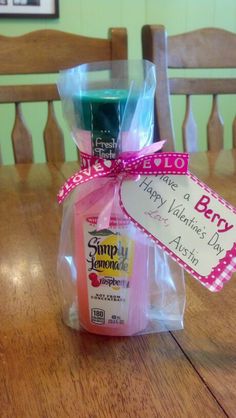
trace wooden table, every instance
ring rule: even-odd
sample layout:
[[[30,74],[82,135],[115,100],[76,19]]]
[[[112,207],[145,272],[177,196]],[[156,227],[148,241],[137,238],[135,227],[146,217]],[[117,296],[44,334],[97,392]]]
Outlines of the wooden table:
[[[98,418],[129,417],[133,418],[174,417],[203,418],[236,417],[236,284],[233,278],[220,294],[212,294],[186,274],[187,292],[187,304],[185,318],[185,327],[182,331],[127,338],[110,338],[73,331],[65,326],[61,320],[56,273],[56,264],[61,216],[61,211],[56,202],[56,194],[64,179],[77,169],[77,163],[69,163],[59,166],[45,164],[6,166],[0,168],[0,347],[0,418]],[[191,167],[193,172],[232,204],[236,205],[236,152],[224,151],[216,154],[203,153],[192,156]]]

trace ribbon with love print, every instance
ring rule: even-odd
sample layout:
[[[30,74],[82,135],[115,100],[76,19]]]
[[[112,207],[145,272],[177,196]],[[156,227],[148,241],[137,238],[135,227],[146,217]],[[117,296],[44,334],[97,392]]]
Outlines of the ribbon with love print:
[[[100,158],[91,156],[82,152],[81,155],[82,169],[70,177],[61,188],[58,194],[58,203],[61,204],[73,189],[82,184],[97,178],[113,176],[118,178],[121,174],[123,178],[135,175],[143,175],[172,174],[183,175],[187,173],[189,156],[187,153],[171,153],[159,152],[161,149],[165,141],[160,141],[135,152],[122,152],[116,160],[107,160]]]

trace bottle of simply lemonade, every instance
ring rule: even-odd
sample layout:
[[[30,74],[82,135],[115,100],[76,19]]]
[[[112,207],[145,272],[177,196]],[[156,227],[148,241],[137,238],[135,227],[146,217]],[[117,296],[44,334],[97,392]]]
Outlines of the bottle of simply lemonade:
[[[78,300],[79,320],[81,326],[89,332],[98,334],[124,336],[139,333],[147,327],[148,295],[148,240],[144,234],[138,230],[123,212],[119,203],[117,180],[112,176],[108,178],[95,179],[81,186],[81,195],[87,198],[79,198],[75,205],[75,259],[77,270]],[[77,133],[78,141],[80,150],[88,154],[106,159],[116,159],[122,150],[138,149],[137,144],[139,140],[138,135],[133,139],[121,124],[127,100],[127,91],[109,89],[89,91],[81,97],[74,97],[75,112],[80,116],[80,128]],[[109,226],[100,230],[97,225],[99,215],[107,204],[112,205]],[[130,148],[128,141],[137,141]]]

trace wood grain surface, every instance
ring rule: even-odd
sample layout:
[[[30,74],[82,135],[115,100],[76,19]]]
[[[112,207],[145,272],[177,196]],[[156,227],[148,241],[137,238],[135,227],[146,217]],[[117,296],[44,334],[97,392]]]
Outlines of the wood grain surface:
[[[186,276],[187,290],[187,305],[184,331],[122,338],[96,336],[88,333],[73,331],[62,324],[56,273],[56,264],[61,218],[61,211],[56,202],[56,194],[64,179],[75,171],[78,163],[65,163],[61,165],[45,164],[6,166],[0,167],[0,281],[1,285],[0,300],[0,418],[108,418],[201,417],[208,418],[236,416],[236,380],[235,359],[236,335],[233,322],[236,317],[234,279],[229,282],[220,294],[211,294],[192,278]],[[217,153],[194,154],[192,161],[193,171],[231,202],[236,205],[235,174],[236,153],[230,150]]]

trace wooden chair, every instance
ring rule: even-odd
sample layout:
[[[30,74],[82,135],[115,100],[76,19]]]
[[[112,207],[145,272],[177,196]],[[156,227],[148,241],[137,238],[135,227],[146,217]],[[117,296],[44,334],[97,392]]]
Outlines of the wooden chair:
[[[118,60],[127,59],[127,34],[125,29],[119,28],[111,28],[107,39],[101,39],[86,37],[54,30],[41,30],[33,32],[17,37],[0,36],[0,75],[39,74],[57,73],[58,71],[88,62]],[[31,84],[29,85],[0,86],[0,103],[11,103],[15,104],[15,121],[12,133],[12,138],[14,157],[16,163],[28,163],[33,161],[32,137],[24,121],[21,110],[21,103],[26,102],[48,102],[48,116],[46,125],[44,131],[44,139],[46,158],[47,161],[65,161],[64,143],[63,134],[57,122],[54,111],[53,102],[59,99],[56,84]]]
[[[170,94],[186,96],[186,111],[184,121],[182,126],[183,146],[184,150],[191,152],[197,150],[197,129],[193,114],[191,107],[191,99],[192,95],[212,95],[213,99],[212,108],[207,127],[207,144],[209,150],[220,150],[223,146],[223,122],[219,113],[218,106],[218,95],[227,94],[236,94],[236,78],[172,78],[168,77],[168,69],[172,68],[176,69],[217,68],[236,68],[236,34],[221,29],[211,28],[200,29],[191,32],[168,37],[164,26],[146,25],[142,29],[142,37],[143,57],[155,63],[158,83],[157,84],[157,91],[155,104],[156,108],[156,129],[162,139],[167,138],[166,150],[175,150],[175,144],[170,103]],[[236,116],[233,122],[233,135],[232,146],[236,148]]]

